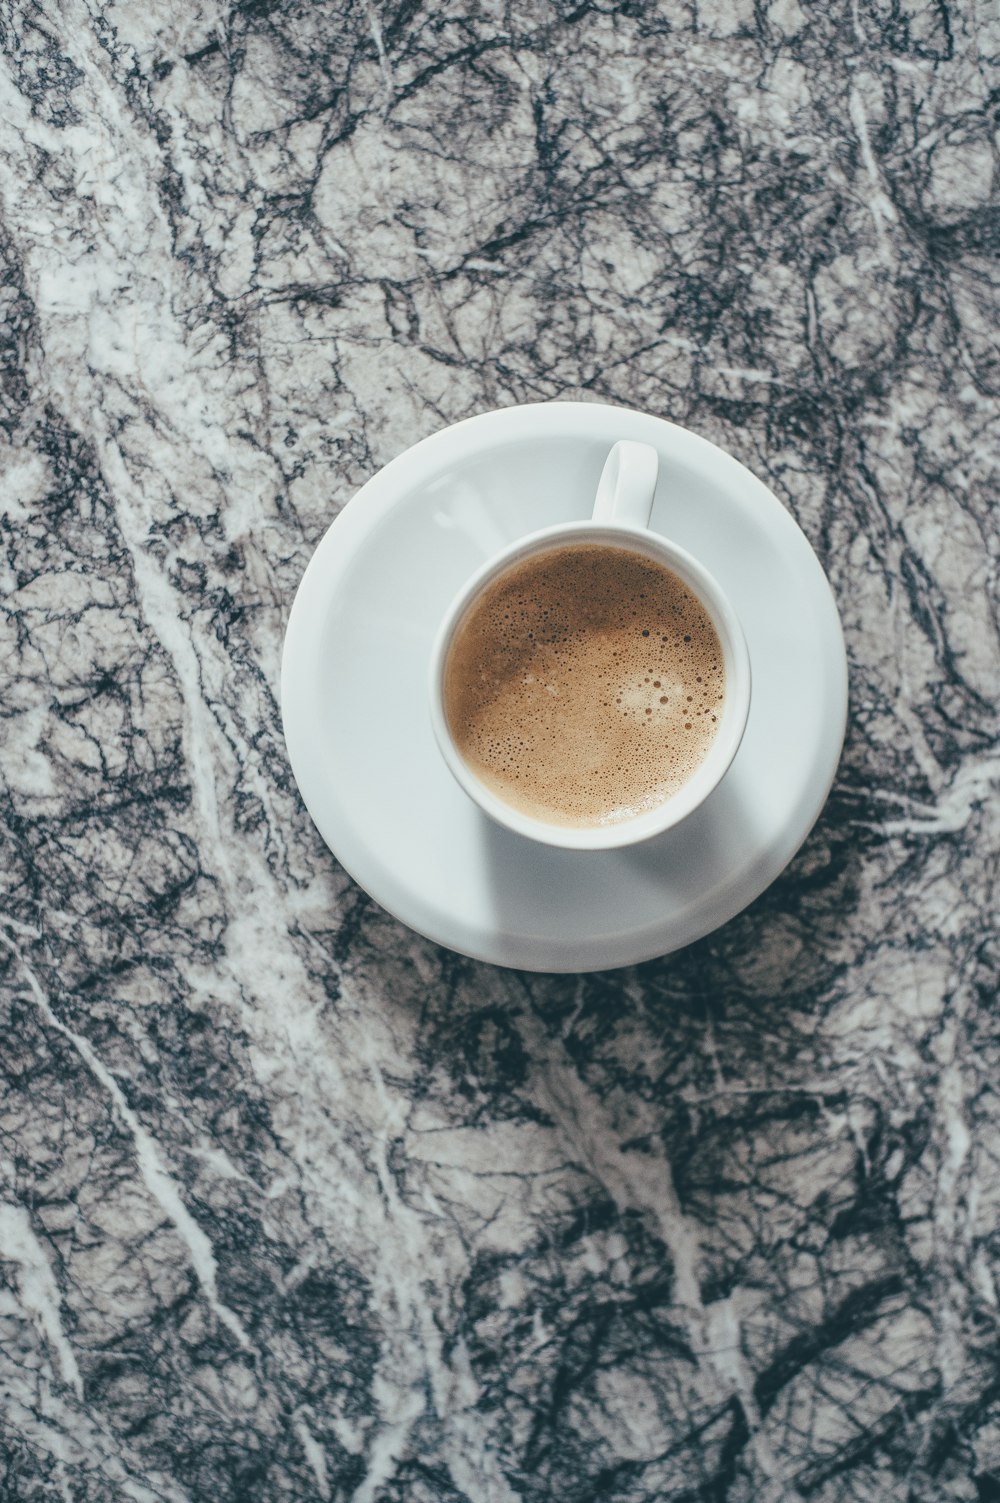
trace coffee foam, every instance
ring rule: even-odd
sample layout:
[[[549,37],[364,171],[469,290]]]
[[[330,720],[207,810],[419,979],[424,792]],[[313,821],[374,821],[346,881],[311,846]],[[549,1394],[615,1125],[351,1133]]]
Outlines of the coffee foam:
[[[689,588],[665,566],[621,546],[579,543],[559,545],[521,561],[486,586],[459,622],[445,662],[444,711],[454,740],[464,759],[485,785],[518,810],[551,823],[585,827],[619,822],[658,806],[684,785],[701,764],[718,730],[725,690],[722,646],[709,616]]]

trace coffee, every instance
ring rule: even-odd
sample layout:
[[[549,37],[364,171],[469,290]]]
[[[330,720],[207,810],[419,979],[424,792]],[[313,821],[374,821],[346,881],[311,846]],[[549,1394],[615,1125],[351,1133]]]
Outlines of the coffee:
[[[669,568],[634,550],[602,543],[557,544],[515,563],[484,588],[459,621],[449,648],[444,671],[444,707],[451,735],[467,764],[493,793],[523,813],[551,823],[584,827],[617,823],[657,807],[686,784],[702,762],[718,730],[725,691],[724,653],[711,619],[697,597]]]

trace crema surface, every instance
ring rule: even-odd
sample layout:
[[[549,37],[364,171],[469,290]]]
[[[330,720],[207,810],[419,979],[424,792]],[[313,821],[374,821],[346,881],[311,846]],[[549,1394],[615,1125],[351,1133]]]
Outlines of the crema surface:
[[[671,570],[631,550],[610,545],[574,543],[555,547],[517,563],[483,589],[458,625],[445,667],[445,710],[452,736],[467,763],[495,794],[525,813],[553,823],[588,826],[619,822],[655,807],[680,789],[702,762],[717,732],[726,685],[722,648],[709,615],[688,587]]]

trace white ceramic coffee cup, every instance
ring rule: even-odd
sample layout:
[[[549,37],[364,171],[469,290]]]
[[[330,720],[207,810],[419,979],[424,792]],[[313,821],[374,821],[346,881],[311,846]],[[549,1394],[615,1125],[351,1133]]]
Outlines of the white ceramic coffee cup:
[[[633,441],[620,441],[611,448],[599,482],[592,516],[588,520],[555,525],[527,535],[493,557],[468,580],[450,605],[431,649],[430,710],[435,735],[446,764],[466,793],[496,822],[529,839],[571,850],[599,850],[629,846],[672,828],[698,808],[720,782],[737,752],[748,718],[751,689],[750,660],[742,627],[728,598],[712,575],[689,553],[648,528],[659,464],[654,447]],[[486,786],[468,764],[451,736],[444,705],[445,668],[454,635],[464,616],[486,586],[512,566],[555,545],[574,543],[604,544],[627,549],[668,568],[694,593],[711,619],[723,651],[725,694],[718,729],[702,762],[680,788],[655,807],[620,822],[579,826],[548,822],[517,809]]]

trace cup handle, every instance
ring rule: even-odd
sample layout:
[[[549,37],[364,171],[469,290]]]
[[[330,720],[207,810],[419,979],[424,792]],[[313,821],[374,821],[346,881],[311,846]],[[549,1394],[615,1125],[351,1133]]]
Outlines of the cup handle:
[[[593,523],[646,529],[649,523],[658,469],[658,453],[650,444],[632,441],[618,441],[610,450],[599,481],[592,518]]]

